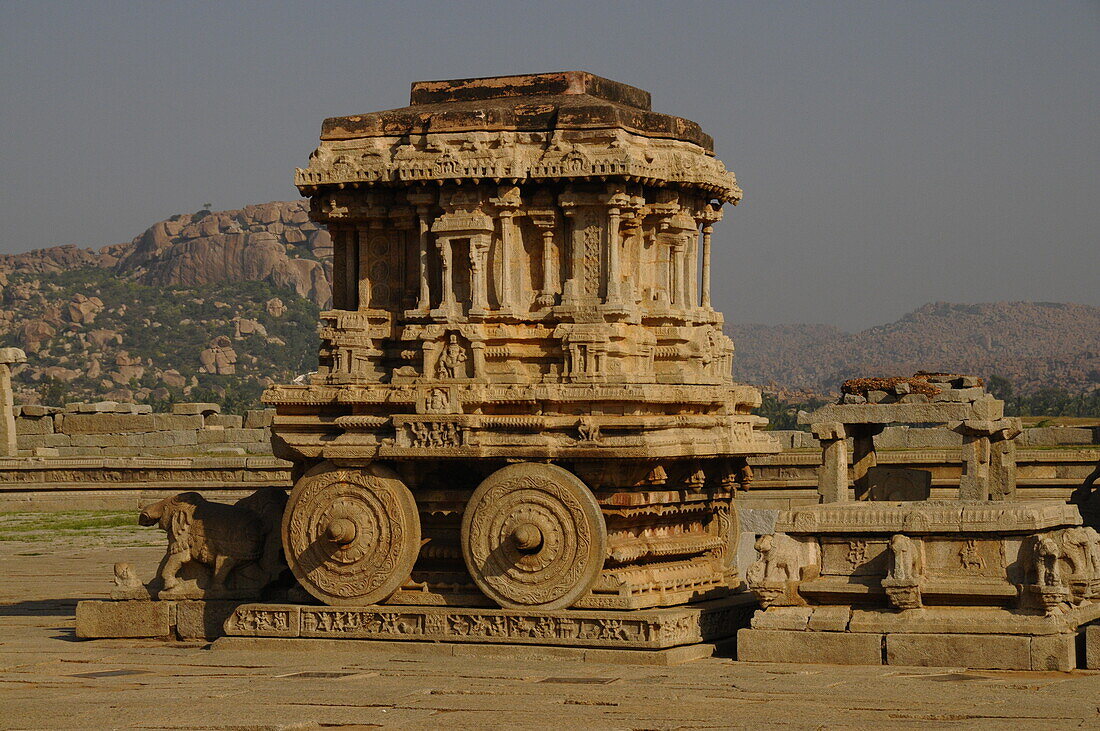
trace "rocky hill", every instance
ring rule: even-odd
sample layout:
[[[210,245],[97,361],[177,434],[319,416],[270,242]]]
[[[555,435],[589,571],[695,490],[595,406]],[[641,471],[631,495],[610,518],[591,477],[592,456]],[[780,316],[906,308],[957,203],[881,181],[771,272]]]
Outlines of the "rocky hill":
[[[824,325],[769,325],[727,324],[726,330],[738,346],[734,369],[738,379],[767,386],[786,395],[837,394],[842,380],[867,374],[906,375],[921,370],[973,373],[985,376],[999,375],[1008,379],[1019,392],[1028,393],[1049,385],[1075,392],[1100,388],[1100,307],[1054,303],[1005,302],[972,304],[931,303],[891,323],[852,334]]]
[[[215,399],[232,408],[250,406],[267,382],[284,381],[316,366],[317,311],[330,304],[331,242],[326,232],[308,220],[305,202],[272,202],[223,212],[204,210],[159,221],[130,242],[93,249],[65,246],[0,257],[0,346],[22,347],[31,358],[13,373],[19,401],[57,403],[103,397],[147,402]],[[868,374],[901,375],[921,370],[939,370],[1004,376],[1023,394],[1051,384],[1076,393],[1100,388],[1100,308],[1071,304],[1009,302],[971,305],[930,303],[893,323],[852,334],[824,325],[759,325],[728,323],[726,329],[736,343],[735,377],[792,399],[835,393],[844,379]]]

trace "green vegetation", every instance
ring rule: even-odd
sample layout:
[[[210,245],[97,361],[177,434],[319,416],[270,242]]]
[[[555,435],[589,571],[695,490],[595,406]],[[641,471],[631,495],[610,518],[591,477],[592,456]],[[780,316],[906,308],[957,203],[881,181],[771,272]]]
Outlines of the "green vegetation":
[[[989,380],[987,388],[995,396],[1005,401],[1005,415],[1013,417],[1100,417],[1100,388],[1087,393],[1071,393],[1061,387],[1045,387],[1029,394],[1017,394],[1011,382],[1002,376],[994,375]]]
[[[11,541],[30,540],[42,533],[60,534],[86,534],[127,527],[138,529],[135,511],[68,511],[52,513],[0,513],[0,541]]]
[[[57,273],[15,275],[3,294],[3,306],[13,312],[15,326],[0,334],[0,346],[26,347],[21,325],[38,319],[56,331],[14,376],[16,389],[35,390],[44,404],[58,406],[78,400],[99,400],[112,391],[126,389],[133,393],[132,399],[163,410],[178,401],[211,401],[221,403],[225,411],[236,414],[259,406],[259,397],[268,382],[288,382],[299,374],[315,370],[317,361],[319,307],[290,290],[257,281],[190,287],[155,287],[129,280],[108,269],[88,267]],[[237,357],[234,375],[201,373],[200,353],[218,336],[227,336]],[[101,299],[105,306],[92,323],[71,324],[63,314],[68,303],[77,294]],[[267,334],[252,333],[235,340],[233,318],[239,317],[258,322]],[[136,362],[140,375],[120,383],[118,366]],[[277,296],[287,310],[277,317],[267,312],[266,303]],[[24,284],[36,285],[32,296],[19,298],[14,293]]]

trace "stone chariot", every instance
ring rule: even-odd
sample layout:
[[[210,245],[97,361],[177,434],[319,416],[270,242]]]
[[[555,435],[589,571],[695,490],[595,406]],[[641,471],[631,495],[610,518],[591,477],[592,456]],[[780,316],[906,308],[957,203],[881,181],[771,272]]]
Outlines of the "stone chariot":
[[[326,120],[308,168],[297,170],[296,185],[311,202],[311,219],[327,226],[334,244],[334,308],[322,314],[320,369],[304,384],[273,386],[263,400],[277,409],[272,433],[276,454],[293,462],[295,483],[283,516],[282,539],[287,562],[304,589],[328,606],[491,607],[530,611],[647,609],[723,597],[741,584],[734,563],[737,527],[732,495],[752,477],[745,457],[779,450],[762,432],[758,391],[731,379],[733,347],[711,302],[711,233],[724,205],[742,197],[734,177],[712,154],[712,140],[692,121],[651,111],[648,92],[583,72],[413,83],[410,107]]]

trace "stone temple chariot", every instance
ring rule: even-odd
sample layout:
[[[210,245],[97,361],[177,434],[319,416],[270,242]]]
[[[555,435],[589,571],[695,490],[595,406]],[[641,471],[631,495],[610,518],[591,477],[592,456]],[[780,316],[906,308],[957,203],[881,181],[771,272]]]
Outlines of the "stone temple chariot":
[[[732,560],[736,529],[731,494],[747,476],[745,456],[777,450],[759,431],[759,392],[731,380],[732,345],[710,298],[711,233],[724,205],[742,196],[733,175],[713,156],[711,140],[694,122],[651,111],[648,92],[582,72],[414,83],[408,108],[327,119],[308,168],[297,170],[296,184],[311,200],[311,218],[328,226],[334,243],[334,310],[324,313],[320,367],[308,384],[275,386],[263,398],[278,409],[272,433],[278,455],[295,462],[297,479],[284,515],[285,558],[304,589],[326,604],[462,605],[548,610],[657,608],[726,594],[740,583]]]

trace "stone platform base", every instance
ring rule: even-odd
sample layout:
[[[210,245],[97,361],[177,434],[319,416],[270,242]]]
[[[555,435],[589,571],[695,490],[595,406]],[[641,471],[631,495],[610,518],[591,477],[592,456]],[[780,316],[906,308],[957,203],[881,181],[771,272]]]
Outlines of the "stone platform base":
[[[1084,627],[1100,618],[1100,608],[1094,605],[1073,609],[1055,617],[1019,614],[999,608],[928,608],[901,612],[862,610],[836,606],[772,608],[756,613],[749,628],[738,631],[737,659],[743,661],[840,664],[849,665],[890,665],[1022,670],[1069,670],[1100,663],[1100,649],[1093,660],[1078,659],[1078,645],[1084,642],[1086,630],[1100,642],[1100,627]]]
[[[221,637],[212,643],[210,650],[310,653],[354,652],[358,658],[367,652],[388,657],[459,657],[490,660],[503,658],[522,661],[567,661],[619,665],[673,666],[713,656],[733,657],[735,639],[731,637],[714,643],[700,643],[656,650],[542,646],[536,645],[460,643],[450,642],[418,642],[374,640],[367,642],[353,642],[341,640],[294,638],[242,637]]]
[[[77,605],[76,634],[82,638],[145,638],[212,639],[222,636],[332,640],[408,641],[516,645],[653,651],[732,639],[758,606],[752,594],[741,594],[679,607],[626,611],[588,610],[563,610],[550,612],[473,608],[377,605],[356,607],[245,603],[237,601],[82,601]]]

